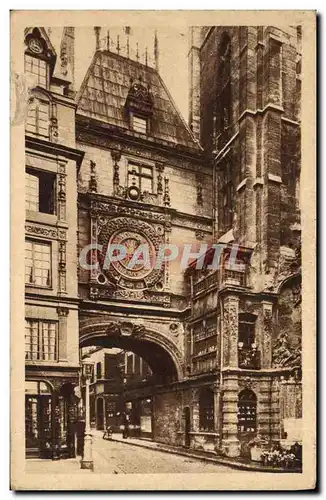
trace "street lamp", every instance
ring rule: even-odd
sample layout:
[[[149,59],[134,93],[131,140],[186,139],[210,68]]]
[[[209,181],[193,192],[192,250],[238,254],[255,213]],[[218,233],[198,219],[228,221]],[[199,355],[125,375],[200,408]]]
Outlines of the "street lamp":
[[[85,383],[85,428],[84,445],[84,449],[83,456],[81,462],[81,469],[85,469],[94,470],[94,464],[92,454],[92,438],[90,422],[90,384],[93,374],[94,364],[90,363],[82,362],[82,376]]]

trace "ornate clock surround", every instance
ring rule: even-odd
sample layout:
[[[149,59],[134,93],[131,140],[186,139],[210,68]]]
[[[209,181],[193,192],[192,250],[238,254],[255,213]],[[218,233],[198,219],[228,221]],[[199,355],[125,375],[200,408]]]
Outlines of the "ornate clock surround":
[[[157,270],[155,266],[156,258],[160,245],[169,242],[169,235],[171,228],[171,216],[165,212],[145,211],[132,206],[120,205],[93,199],[91,203],[90,213],[91,221],[91,243],[103,245],[101,256],[92,251],[92,262],[98,261],[100,269],[92,268],[90,275],[90,298],[113,298],[125,300],[145,300],[150,302],[159,303],[166,307],[170,305],[169,280],[169,263],[163,263]],[[122,261],[112,262],[103,268],[106,253],[108,245],[112,243],[126,245],[127,255]],[[149,266],[137,264],[132,268],[127,267],[134,250],[143,244],[148,244]]]

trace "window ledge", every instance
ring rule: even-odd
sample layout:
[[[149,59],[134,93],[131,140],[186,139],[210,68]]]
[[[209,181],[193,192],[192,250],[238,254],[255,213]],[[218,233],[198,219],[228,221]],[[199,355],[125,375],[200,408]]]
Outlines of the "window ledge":
[[[41,212],[37,212],[30,210],[26,209],[26,221],[31,221],[46,224],[52,225],[56,225],[58,220],[57,215],[53,214],[49,214]]]

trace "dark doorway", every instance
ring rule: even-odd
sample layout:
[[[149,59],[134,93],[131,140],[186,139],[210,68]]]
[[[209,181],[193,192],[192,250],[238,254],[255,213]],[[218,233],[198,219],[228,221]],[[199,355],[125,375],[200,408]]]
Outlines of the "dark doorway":
[[[185,429],[185,446],[189,448],[190,446],[190,409],[189,407],[185,407],[184,410]]]
[[[102,397],[97,399],[97,404],[96,402],[97,408],[97,429],[100,430],[104,430],[104,404],[103,399]]]

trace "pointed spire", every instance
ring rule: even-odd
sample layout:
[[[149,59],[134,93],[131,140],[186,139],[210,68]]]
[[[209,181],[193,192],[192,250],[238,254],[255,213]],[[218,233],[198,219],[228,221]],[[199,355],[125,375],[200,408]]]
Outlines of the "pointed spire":
[[[110,32],[111,31],[107,30],[107,50],[110,51]]]
[[[138,41],[136,44],[136,57],[138,63],[139,60],[139,50]]]
[[[99,50],[100,48],[100,37],[101,27],[94,27],[94,29],[96,40],[96,50]]]
[[[130,55],[130,51],[129,38],[129,33],[127,36],[127,57],[128,59]]]
[[[145,64],[147,67],[148,63],[148,54],[147,45],[145,48]]]
[[[158,43],[157,30],[155,30],[154,41],[154,53],[155,67],[158,72],[159,70],[159,48]]]

